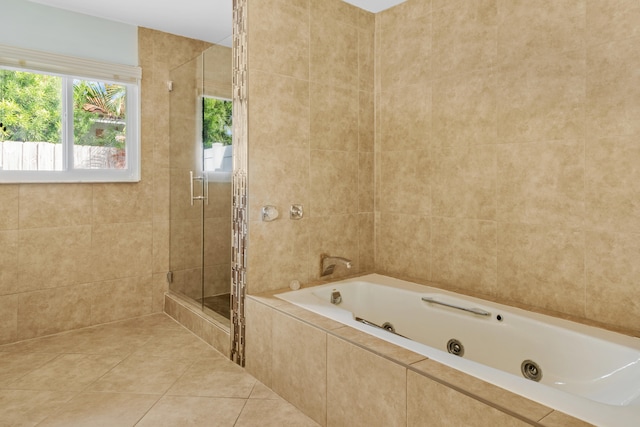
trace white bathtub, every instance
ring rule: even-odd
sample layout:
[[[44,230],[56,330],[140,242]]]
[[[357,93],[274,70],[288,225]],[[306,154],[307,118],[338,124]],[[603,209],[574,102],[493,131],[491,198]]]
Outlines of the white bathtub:
[[[374,274],[276,295],[282,299],[415,352],[552,408],[600,426],[640,426],[640,339],[441,290],[379,275]],[[538,382],[524,377],[521,367],[524,361],[534,361],[543,375]],[[462,356],[447,353],[447,346],[450,339],[456,339],[465,348]],[[392,324],[397,334],[357,321],[356,317],[380,326],[388,322]],[[342,302],[336,305],[329,302],[334,291],[340,292]],[[446,306],[438,303],[473,309],[484,315]],[[436,302],[423,301],[424,297]]]

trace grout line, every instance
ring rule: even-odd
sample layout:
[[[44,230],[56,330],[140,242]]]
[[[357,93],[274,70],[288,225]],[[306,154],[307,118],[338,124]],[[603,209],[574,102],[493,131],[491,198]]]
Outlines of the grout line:
[[[588,311],[588,270],[587,265],[588,259],[587,254],[588,250],[587,245],[587,232],[586,228],[587,208],[587,160],[586,156],[587,146],[587,135],[588,127],[587,123],[588,79],[589,71],[587,54],[588,52],[587,42],[584,46],[585,73],[584,80],[584,103],[582,113],[583,126],[582,145],[582,159],[583,177],[582,200],[583,205],[581,229],[583,249],[583,298],[582,315],[586,320]],[[585,13],[585,29],[587,22],[587,13]]]
[[[35,424],[36,427],[40,425],[52,417],[60,413],[68,404],[79,396],[82,392],[75,392],[69,399],[62,404],[50,414],[46,416],[46,417]]]
[[[249,399],[247,398],[245,401],[243,406],[239,412],[233,424],[233,426],[236,426],[240,418],[246,407],[248,403]]]
[[[306,269],[306,275],[301,282],[303,285],[309,282],[314,275],[313,263],[309,259],[312,252],[312,245],[309,233],[311,227],[308,220],[315,217],[312,209],[311,198],[312,179],[311,174],[311,159],[313,150],[312,147],[312,109],[311,88],[312,84],[311,73],[311,42],[312,38],[311,25],[312,20],[311,11],[311,1],[307,0],[308,16],[308,49],[307,78],[306,82],[307,86],[307,93],[308,109],[307,113],[308,121],[307,162],[307,181],[306,185],[307,219],[302,225],[304,227],[307,243],[305,259]]]

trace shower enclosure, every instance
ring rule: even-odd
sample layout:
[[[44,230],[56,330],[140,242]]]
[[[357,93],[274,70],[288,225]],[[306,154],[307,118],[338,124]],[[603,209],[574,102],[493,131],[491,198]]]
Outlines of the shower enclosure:
[[[228,330],[230,323],[231,256],[231,196],[232,158],[230,114],[232,89],[231,48],[213,45],[197,57],[171,71],[167,85],[170,95],[170,258],[169,287],[171,291],[198,305],[206,314]]]

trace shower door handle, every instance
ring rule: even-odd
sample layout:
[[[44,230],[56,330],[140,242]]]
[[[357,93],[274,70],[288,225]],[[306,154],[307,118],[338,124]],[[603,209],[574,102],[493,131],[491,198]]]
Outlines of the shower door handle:
[[[192,207],[194,204],[194,200],[203,200],[208,206],[208,179],[206,174],[204,171],[202,176],[194,176],[193,171],[190,171],[190,203]],[[194,196],[194,181],[198,181],[202,183],[202,196]]]
[[[203,198],[206,205],[210,204],[209,203],[209,197],[208,180],[208,176],[207,172],[203,171],[202,173],[202,177],[203,181],[202,180],[203,190]]]

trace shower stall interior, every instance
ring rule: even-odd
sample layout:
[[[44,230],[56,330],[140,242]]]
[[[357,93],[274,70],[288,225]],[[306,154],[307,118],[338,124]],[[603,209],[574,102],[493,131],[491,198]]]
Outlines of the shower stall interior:
[[[228,330],[230,323],[231,255],[231,197],[232,156],[230,115],[232,89],[231,48],[214,45],[195,58],[171,71],[167,85],[170,95],[170,260],[169,290],[194,302],[210,317]]]

